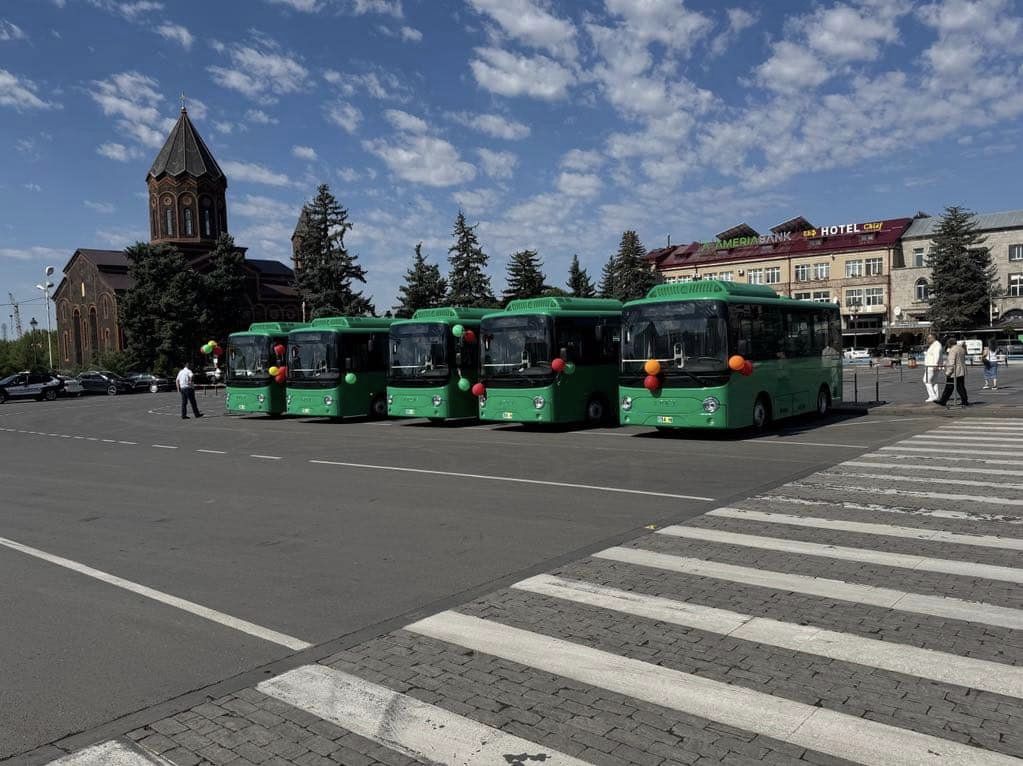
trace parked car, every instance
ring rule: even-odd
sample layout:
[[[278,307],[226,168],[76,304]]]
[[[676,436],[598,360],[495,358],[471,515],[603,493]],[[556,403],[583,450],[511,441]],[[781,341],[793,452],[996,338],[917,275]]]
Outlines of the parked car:
[[[109,395],[115,395],[132,392],[133,386],[128,380],[114,373],[107,371],[88,371],[80,374],[78,378],[85,393],[105,393]]]
[[[148,391],[152,393],[156,393],[160,391],[167,391],[171,389],[171,381],[167,378],[155,375],[151,373],[131,372],[124,377],[131,383],[133,391]]]
[[[60,394],[66,396],[72,396],[76,397],[81,396],[84,390],[80,382],[77,378],[58,374],[57,376],[61,381],[63,385]]]
[[[0,381],[0,403],[17,398],[33,398],[52,401],[57,398],[63,386],[63,382],[57,377],[50,373],[25,371],[9,376]]]
[[[848,348],[843,351],[843,356],[845,360],[869,359],[870,353],[868,349],[862,348]]]

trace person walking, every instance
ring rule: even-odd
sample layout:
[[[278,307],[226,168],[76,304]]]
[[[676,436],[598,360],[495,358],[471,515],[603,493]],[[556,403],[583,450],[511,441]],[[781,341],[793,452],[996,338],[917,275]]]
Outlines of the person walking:
[[[941,396],[934,404],[945,407],[954,389],[958,394],[963,407],[969,406],[968,398],[965,383],[966,370],[965,361],[966,352],[964,346],[951,338],[948,342],[945,366],[946,384]]]
[[[176,377],[176,386],[181,395],[181,415],[182,419],[188,419],[187,409],[190,403],[194,415],[197,419],[204,416],[198,409],[193,383],[193,374],[186,362]]]
[[[928,346],[925,353],[924,364],[924,375],[923,380],[927,394],[926,402],[934,402],[939,398],[940,392],[939,386],[935,381],[938,374],[938,368],[941,360],[942,346],[940,342],[933,333],[928,333],[927,338]]]
[[[984,382],[983,389],[998,389],[997,381],[998,367],[999,362],[997,348],[995,348],[993,342],[989,342],[985,347],[983,353],[982,358],[984,370]]]

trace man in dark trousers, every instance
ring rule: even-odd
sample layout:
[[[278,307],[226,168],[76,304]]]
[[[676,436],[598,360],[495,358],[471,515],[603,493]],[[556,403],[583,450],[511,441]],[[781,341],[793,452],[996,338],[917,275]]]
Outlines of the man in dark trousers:
[[[966,369],[965,360],[966,354],[965,347],[951,338],[948,342],[945,368],[946,382],[942,395],[933,403],[945,407],[954,389],[958,392],[963,407],[969,406],[965,381]]]
[[[188,419],[187,408],[190,403],[195,418],[199,418],[203,416],[198,409],[193,384],[193,374],[186,362],[176,377],[176,386],[181,395],[181,415],[182,419]]]

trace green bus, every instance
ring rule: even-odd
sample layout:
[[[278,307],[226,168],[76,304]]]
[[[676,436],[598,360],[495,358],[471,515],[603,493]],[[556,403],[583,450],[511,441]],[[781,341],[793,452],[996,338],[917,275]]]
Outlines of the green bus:
[[[766,286],[708,280],[654,286],[645,298],[626,303],[623,313],[621,363],[619,386],[621,424],[663,428],[765,428],[773,419],[816,411],[823,416],[842,395],[841,319],[837,305],[783,298]]]
[[[289,331],[304,325],[299,323],[262,322],[252,324],[247,331],[232,333],[228,338],[225,405],[228,412],[239,414],[264,413],[272,417],[278,417],[286,411],[285,387],[271,375],[270,368],[285,364],[287,339]]]
[[[441,307],[417,310],[411,319],[396,321],[389,327],[390,361],[387,385],[388,415],[395,417],[424,417],[436,422],[451,418],[476,418],[478,414],[477,398],[471,394],[471,388],[479,379],[479,328],[483,316],[493,313],[493,309]]]
[[[287,392],[287,414],[336,418],[355,416],[385,417],[387,413],[386,398],[386,369],[388,329],[394,319],[359,317],[323,317],[293,331],[288,335]]]
[[[616,405],[622,304],[618,300],[568,297],[541,297],[511,301],[505,310],[485,315],[481,324],[482,355],[481,382],[472,388],[479,398],[480,420],[528,423],[614,423],[613,409]]]

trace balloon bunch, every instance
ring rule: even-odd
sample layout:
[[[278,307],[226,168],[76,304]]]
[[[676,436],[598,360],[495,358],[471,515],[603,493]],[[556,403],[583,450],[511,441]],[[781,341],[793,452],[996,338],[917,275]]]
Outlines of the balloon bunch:
[[[568,361],[559,357],[551,360],[551,369],[556,373],[563,373],[567,375],[571,375],[575,372],[576,366],[574,362]]]
[[[284,365],[272,366],[267,369],[269,373],[277,383],[282,384],[286,382],[288,368]]]
[[[751,362],[740,355],[734,355],[729,358],[728,363],[729,369],[744,376],[748,376],[752,374],[754,368],[752,362]]]
[[[466,328],[460,324],[456,324],[451,327],[452,335],[457,338],[461,338],[466,343],[476,343],[476,335],[474,331]]]
[[[644,387],[651,392],[656,392],[661,388],[662,384],[660,376],[662,369],[659,360],[652,358],[646,361],[643,368],[646,375],[643,382]]]
[[[217,357],[221,357],[223,350],[215,340],[210,340],[200,348],[202,353],[208,355],[212,354]]]

